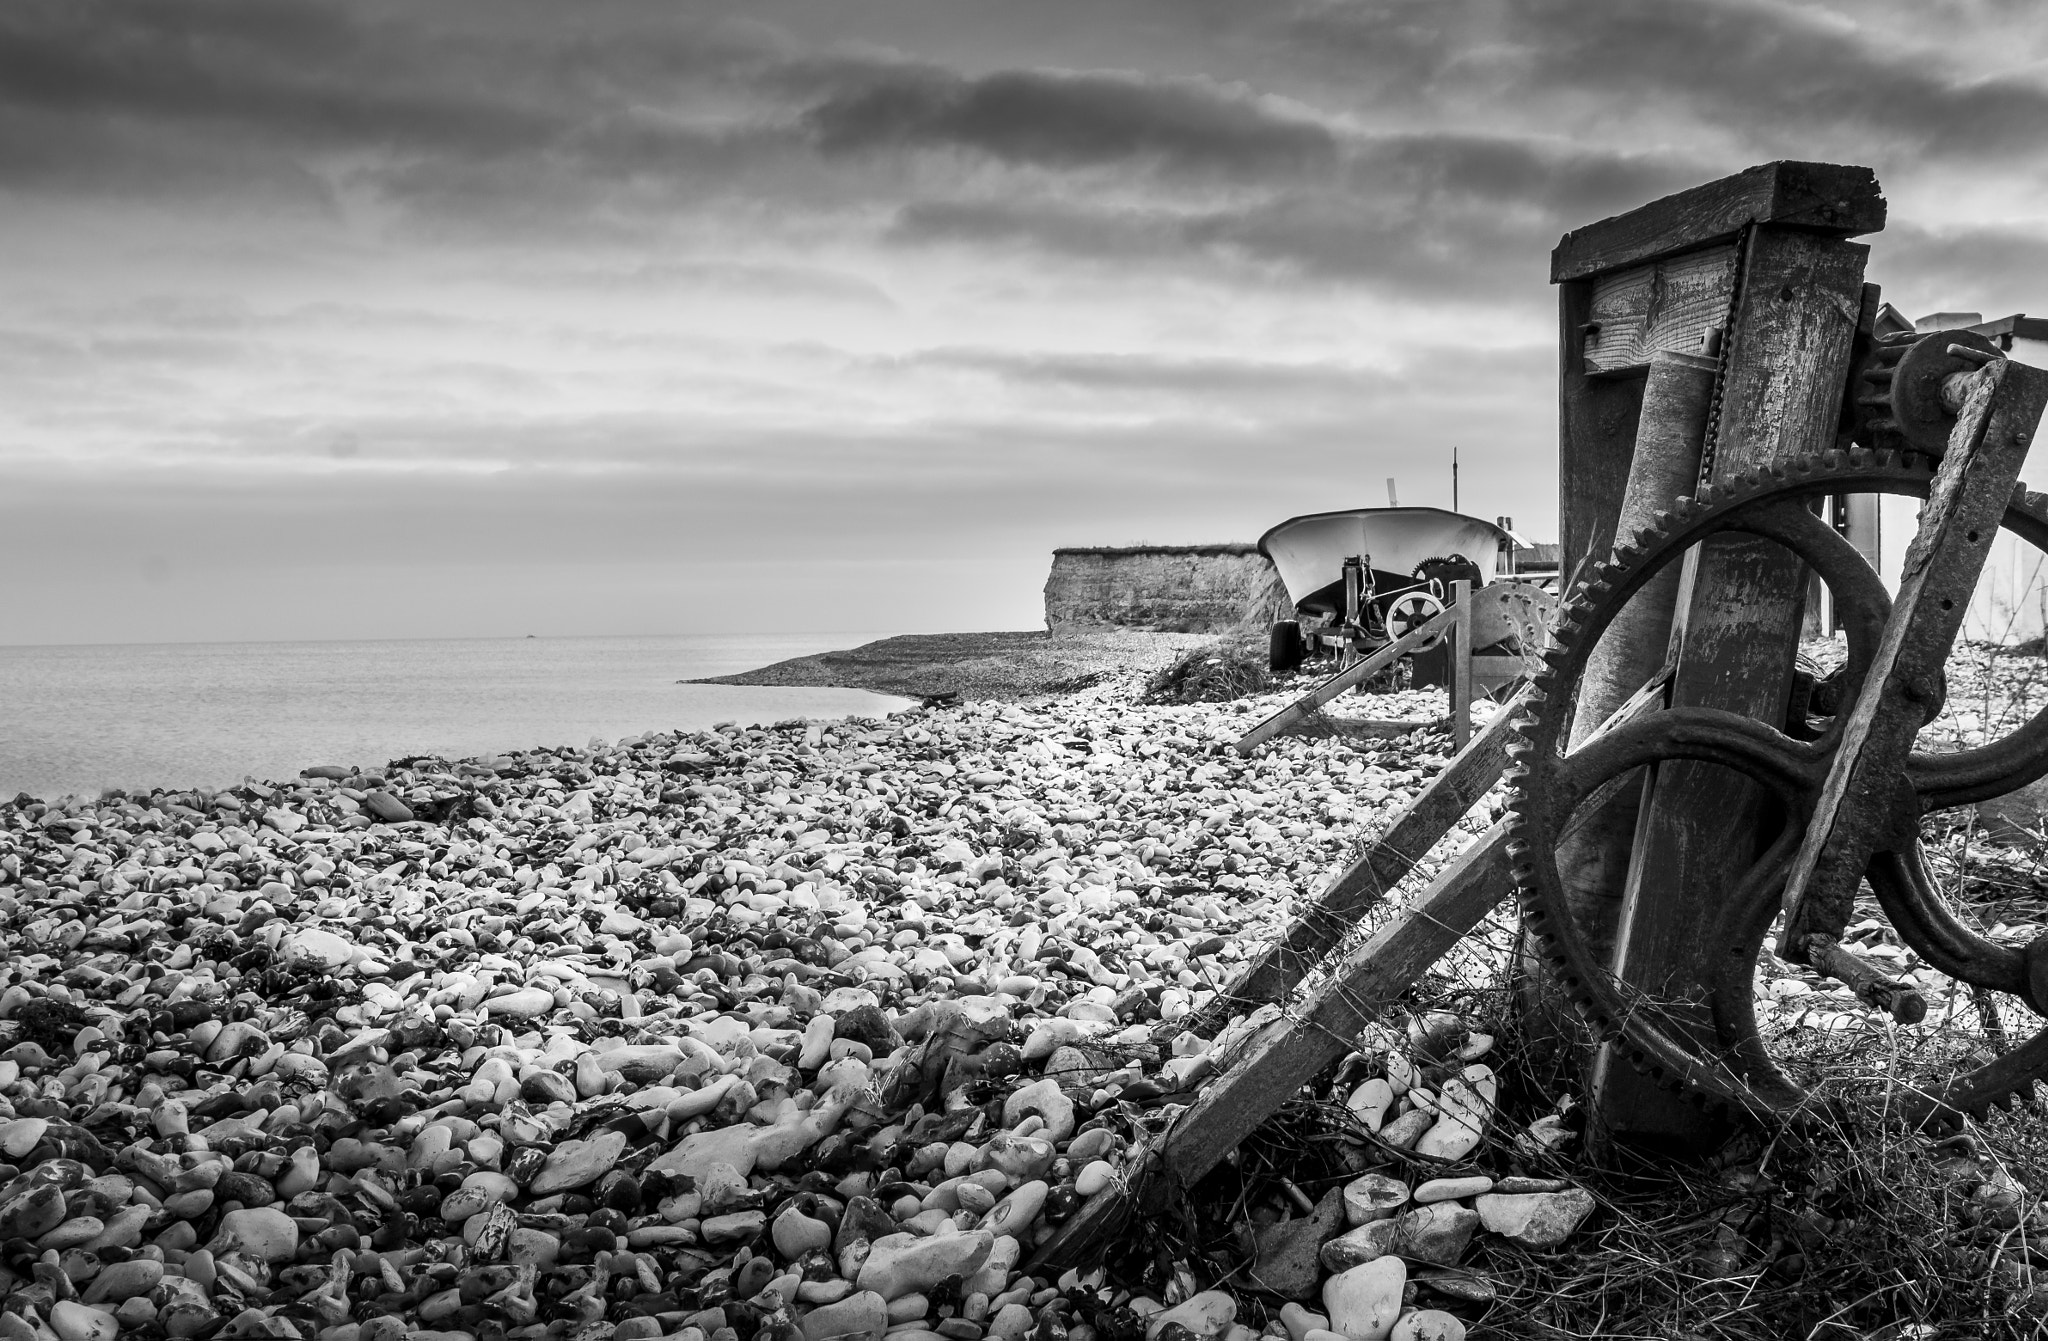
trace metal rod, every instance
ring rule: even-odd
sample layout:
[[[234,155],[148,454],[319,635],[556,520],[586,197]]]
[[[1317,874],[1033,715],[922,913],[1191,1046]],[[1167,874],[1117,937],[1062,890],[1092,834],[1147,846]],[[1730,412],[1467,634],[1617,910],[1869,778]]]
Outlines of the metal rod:
[[[1917,1024],[1927,1015],[1927,1003],[1921,993],[1911,985],[1889,977],[1829,936],[1814,932],[1808,936],[1805,943],[1810,963],[1820,971],[1851,987],[1858,999],[1875,1009],[1887,1011],[1895,1021],[1905,1024]]]

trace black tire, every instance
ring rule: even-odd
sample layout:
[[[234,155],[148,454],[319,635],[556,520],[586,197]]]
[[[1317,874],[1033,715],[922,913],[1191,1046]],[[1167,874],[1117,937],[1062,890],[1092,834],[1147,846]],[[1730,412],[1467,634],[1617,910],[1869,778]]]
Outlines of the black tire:
[[[1300,666],[1306,657],[1306,645],[1299,621],[1285,620],[1275,622],[1271,627],[1269,643],[1269,670],[1275,673],[1292,671]]]

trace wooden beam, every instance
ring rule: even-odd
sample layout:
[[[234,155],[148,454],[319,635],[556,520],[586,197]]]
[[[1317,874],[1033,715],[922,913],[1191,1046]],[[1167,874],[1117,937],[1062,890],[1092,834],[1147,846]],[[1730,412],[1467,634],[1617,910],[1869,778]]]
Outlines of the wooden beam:
[[[1240,755],[1248,755],[1252,750],[1345,692],[1452,627],[1455,620],[1455,608],[1445,610],[1411,632],[1387,644],[1361,661],[1323,681],[1303,696],[1253,727],[1233,746]]]
[[[1405,909],[1333,968],[1330,977],[1296,1011],[1264,1030],[1221,1077],[1208,1085],[1167,1132],[1163,1152],[1166,1167],[1183,1186],[1199,1180],[1317,1073],[1354,1047],[1359,1029],[1382,1014],[1424,972],[1513,890],[1507,847],[1507,821],[1501,821],[1468,847]]]
[[[1551,283],[1579,280],[1735,238],[1749,224],[1772,224],[1784,229],[1806,230],[1840,238],[1880,231],[1885,224],[1886,206],[1873,171],[1866,167],[1790,161],[1763,164],[1566,233],[1552,254]]]

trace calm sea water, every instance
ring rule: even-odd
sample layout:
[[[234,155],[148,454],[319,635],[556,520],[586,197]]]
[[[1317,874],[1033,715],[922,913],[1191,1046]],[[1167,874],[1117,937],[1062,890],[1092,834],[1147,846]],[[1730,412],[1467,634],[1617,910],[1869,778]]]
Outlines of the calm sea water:
[[[874,635],[837,633],[809,635],[620,637],[0,647],[0,798],[96,793],[104,787],[223,787],[245,778],[286,779],[317,763],[379,767],[394,758],[424,753],[460,757],[713,725],[721,721],[765,722],[794,717],[882,716],[908,702],[858,690],[684,685],[676,680],[740,672],[786,658],[857,645]]]

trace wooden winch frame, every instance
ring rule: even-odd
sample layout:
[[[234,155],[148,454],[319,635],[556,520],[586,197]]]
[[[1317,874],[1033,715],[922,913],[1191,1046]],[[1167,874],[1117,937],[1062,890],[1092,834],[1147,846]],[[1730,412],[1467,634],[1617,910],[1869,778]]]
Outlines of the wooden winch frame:
[[[1704,379],[1692,451],[1656,487],[1670,498],[1847,444],[1843,394],[1860,328],[1869,331],[1879,294],[1863,280],[1868,247],[1849,239],[1882,229],[1886,210],[1873,172],[1860,167],[1782,161],[1756,167],[1566,234],[1552,254],[1551,278],[1560,293],[1560,572],[1570,574],[1613,547],[1632,481],[1664,427],[1644,402],[1653,362]],[[1270,1004],[1281,1009],[1158,1137],[1130,1154],[1123,1191],[1094,1198],[1036,1254],[1038,1264],[1068,1263],[1162,1185],[1193,1186],[1309,1081],[1354,1048],[1361,1029],[1391,1008],[1423,972],[1513,892],[1508,819],[1495,824],[1385,918],[1370,937],[1338,953],[1357,926],[1501,778],[1522,692],[1454,756],[1343,872],[1194,1017],[1170,1027],[1210,1035],[1232,1018]],[[1784,721],[1809,574],[1794,554],[1741,536],[1715,536],[1691,552],[1674,587],[1669,661],[1647,681],[1574,728],[1574,749],[1667,706],[1712,707],[1766,722]],[[1617,972],[1633,985],[1683,995],[1709,955],[1717,864],[1707,858],[1752,845],[1759,822],[1754,789],[1700,764],[1660,763],[1633,833],[1632,876],[1619,909]],[[1607,1136],[1706,1146],[1716,1134],[1713,1116],[1611,1060],[1605,1048],[1586,1058],[1590,1107]],[[1350,667],[1243,738],[1247,751],[1429,637],[1448,633],[1469,658],[1473,606],[1462,598],[1431,623]],[[1470,688],[1454,696],[1453,722],[1462,725]]]

